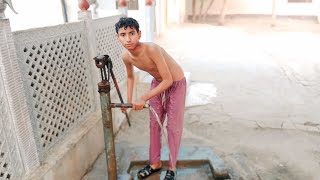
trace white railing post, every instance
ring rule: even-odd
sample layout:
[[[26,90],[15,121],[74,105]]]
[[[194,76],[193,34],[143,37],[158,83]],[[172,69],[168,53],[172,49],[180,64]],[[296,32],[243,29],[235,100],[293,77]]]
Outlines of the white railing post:
[[[78,6],[80,9],[80,11],[78,11],[78,20],[85,20],[92,19],[92,15],[91,11],[88,10],[90,6],[89,2],[86,0],[80,0],[78,4]]]
[[[5,126],[0,127],[1,132],[0,139],[2,143],[0,147],[0,151],[6,155],[5,159],[1,159],[8,162],[7,167],[11,174],[11,178],[16,179],[21,179],[19,176],[30,173],[32,170],[40,165],[39,154],[36,144],[35,135],[32,129],[32,125],[27,102],[23,85],[22,76],[18,62],[17,54],[12,33],[9,19],[6,19],[4,13],[4,6],[3,1],[0,1],[0,62],[0,96],[1,100],[0,105],[0,120]],[[6,138],[1,135],[6,134]],[[15,170],[9,170],[10,167]],[[7,149],[2,147],[7,146]]]
[[[81,0],[83,1],[78,3],[80,10],[79,12],[78,10],[78,20],[84,21],[86,26],[87,38],[88,45],[89,49],[89,56],[90,68],[92,83],[92,90],[94,95],[94,99],[95,103],[94,104],[94,109],[99,111],[100,105],[99,93],[97,91],[97,85],[100,79],[100,77],[99,72],[98,72],[93,59],[97,55],[96,42],[95,37],[95,33],[92,27],[93,25],[92,12],[88,10],[90,6],[91,5],[87,5],[88,2],[82,2],[88,0]]]

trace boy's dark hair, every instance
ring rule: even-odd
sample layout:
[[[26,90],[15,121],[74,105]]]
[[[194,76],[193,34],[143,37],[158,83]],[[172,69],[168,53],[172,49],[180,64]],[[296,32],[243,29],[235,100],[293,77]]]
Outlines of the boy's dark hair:
[[[119,29],[123,27],[126,28],[128,27],[133,28],[137,30],[138,33],[139,31],[139,24],[134,18],[128,17],[121,17],[119,21],[115,24],[115,29],[117,34],[118,33]]]

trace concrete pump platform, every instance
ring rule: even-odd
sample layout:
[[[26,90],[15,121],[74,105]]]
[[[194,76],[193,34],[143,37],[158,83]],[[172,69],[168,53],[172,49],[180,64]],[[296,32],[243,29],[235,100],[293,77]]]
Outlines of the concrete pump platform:
[[[218,179],[230,179],[227,169],[224,163],[210,148],[205,147],[201,147],[181,146],[180,153],[178,158],[177,167],[177,178],[180,179],[190,180],[197,179],[205,180]],[[127,145],[121,144],[117,144],[116,147],[117,161],[118,179],[126,180],[133,179],[138,179],[136,175],[139,170],[143,167],[148,164],[148,146],[140,147],[131,147]],[[94,179],[97,180],[103,180],[107,179],[105,152],[104,154],[100,155],[92,170],[82,179],[85,180]],[[163,166],[162,170],[146,179],[147,180],[159,180],[164,178],[168,164],[168,148],[164,147],[161,154]]]

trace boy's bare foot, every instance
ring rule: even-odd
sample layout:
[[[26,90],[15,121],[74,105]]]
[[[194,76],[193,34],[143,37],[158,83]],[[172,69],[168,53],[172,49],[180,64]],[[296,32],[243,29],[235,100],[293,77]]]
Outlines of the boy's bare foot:
[[[162,167],[162,162],[160,161],[156,163],[149,165],[153,168],[151,169],[158,169]]]
[[[175,171],[176,171],[176,167],[169,167],[168,170]]]

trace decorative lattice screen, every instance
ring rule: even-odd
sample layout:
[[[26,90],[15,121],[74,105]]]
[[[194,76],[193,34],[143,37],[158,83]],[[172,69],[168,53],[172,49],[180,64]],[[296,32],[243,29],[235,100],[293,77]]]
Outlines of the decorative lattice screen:
[[[106,18],[98,19],[93,22],[93,26],[95,34],[97,54],[100,55],[105,55],[105,54],[109,55],[112,61],[113,65],[113,70],[115,74],[118,83],[126,79],[126,72],[124,64],[121,57],[122,52],[124,48],[116,37],[115,24],[119,19],[122,16],[113,16],[115,17],[110,17]],[[111,81],[111,88],[115,88],[114,87],[112,80]]]
[[[92,109],[93,100],[91,79],[89,70],[90,66],[88,55],[88,50],[85,24],[82,22],[51,27],[19,32],[15,33],[15,41],[18,53],[18,57],[24,78],[27,91],[28,101],[34,127],[38,134],[38,144],[39,148],[44,154],[73,127],[87,115]]]
[[[19,179],[24,173],[24,169],[22,165],[21,158],[18,150],[18,146],[16,142],[15,132],[13,128],[12,120],[8,103],[6,96],[5,90],[1,74],[0,75],[0,180]]]

